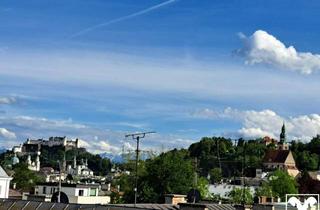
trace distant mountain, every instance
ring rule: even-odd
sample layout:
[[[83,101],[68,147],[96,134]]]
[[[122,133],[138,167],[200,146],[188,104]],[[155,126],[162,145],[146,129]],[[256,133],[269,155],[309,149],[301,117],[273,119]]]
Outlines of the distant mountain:
[[[106,153],[102,153],[99,155],[103,158],[107,158],[111,160],[111,162],[116,163],[123,163],[124,161],[123,156],[122,158],[122,154],[116,154],[110,153],[104,152]]]
[[[122,163],[127,159],[135,159],[136,155],[135,156],[135,152],[128,153],[122,154],[123,153],[116,154],[110,153],[104,152],[106,153],[102,153],[99,155],[103,158],[107,158],[111,160],[111,162],[116,163]],[[151,158],[150,153],[142,151],[139,156],[141,157],[138,157],[142,160],[145,160]]]

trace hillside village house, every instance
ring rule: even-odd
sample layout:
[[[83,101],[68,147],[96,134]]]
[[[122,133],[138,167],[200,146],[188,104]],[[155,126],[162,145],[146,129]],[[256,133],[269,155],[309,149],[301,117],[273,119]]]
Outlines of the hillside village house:
[[[100,184],[76,184],[62,183],[61,188],[61,192],[67,196],[68,203],[79,204],[108,204],[111,200],[110,196],[106,195],[100,195]],[[41,183],[36,186],[33,194],[29,194],[25,195],[24,200],[35,200],[42,201],[51,202],[52,197],[55,193],[59,191],[59,187],[58,183]]]
[[[11,176],[10,178],[1,166],[0,167],[0,198],[5,198],[6,200],[9,196],[9,191],[10,181],[12,180]]]

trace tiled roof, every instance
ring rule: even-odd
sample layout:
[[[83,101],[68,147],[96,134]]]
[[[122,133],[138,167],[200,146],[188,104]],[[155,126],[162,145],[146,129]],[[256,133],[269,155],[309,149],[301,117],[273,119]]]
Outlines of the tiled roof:
[[[263,159],[263,163],[284,163],[286,160],[290,152],[289,150],[268,150],[265,155]]]

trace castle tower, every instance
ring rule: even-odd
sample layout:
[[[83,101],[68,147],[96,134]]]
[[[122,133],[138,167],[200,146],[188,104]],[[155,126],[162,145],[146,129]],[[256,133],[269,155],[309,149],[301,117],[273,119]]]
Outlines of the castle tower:
[[[40,156],[38,152],[35,163],[36,168],[35,169],[36,171],[40,171]]]
[[[63,146],[67,146],[67,139],[65,135],[63,138]]]
[[[64,151],[63,161],[62,166],[62,171],[65,172],[66,172],[67,167],[66,162],[66,155]]]
[[[30,166],[32,165],[31,157],[32,156],[28,155],[27,160],[27,165]]]
[[[73,163],[73,168],[76,169],[77,165],[77,161],[76,156],[74,156]]]

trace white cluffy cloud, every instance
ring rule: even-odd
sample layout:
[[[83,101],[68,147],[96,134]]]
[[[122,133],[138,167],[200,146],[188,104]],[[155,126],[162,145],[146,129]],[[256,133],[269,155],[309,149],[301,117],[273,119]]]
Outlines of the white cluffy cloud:
[[[246,63],[251,65],[256,64],[262,63],[274,66],[285,70],[296,71],[305,74],[310,74],[315,71],[320,70],[320,54],[313,54],[309,52],[299,52],[292,46],[286,47],[285,44],[272,35],[262,30],[258,30],[248,37],[241,33],[240,36],[243,42],[243,48],[237,50],[237,54],[246,58]]]
[[[89,151],[96,154],[107,153],[119,154],[121,150],[120,147],[115,146],[110,144],[110,142],[105,140],[101,140],[99,141],[96,139],[90,142],[85,140],[80,139],[79,141],[80,147],[84,147],[85,148]]]
[[[4,137],[2,138],[11,139],[15,139],[16,137],[15,133],[10,131],[5,128],[0,128],[0,136]]]
[[[303,115],[291,117],[284,117],[279,115],[275,112],[271,110],[267,109],[259,111],[251,110],[247,110],[243,111],[231,108],[227,108],[221,112],[216,111],[209,109],[205,109],[196,111],[193,115],[195,117],[207,118],[212,119],[227,119],[239,122],[241,124],[241,128],[234,133],[238,136],[236,137],[251,138],[257,138],[267,136],[278,138],[282,124],[285,122],[287,131],[288,139],[298,139],[306,141],[310,140],[313,137],[320,133],[320,115],[318,114]]]

